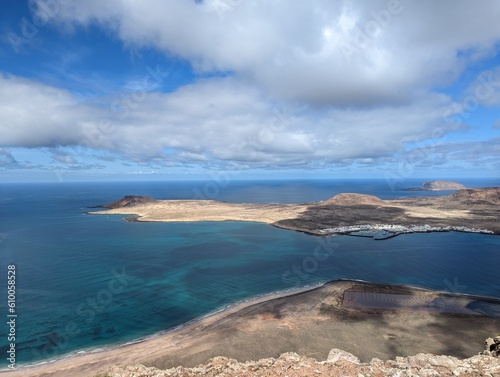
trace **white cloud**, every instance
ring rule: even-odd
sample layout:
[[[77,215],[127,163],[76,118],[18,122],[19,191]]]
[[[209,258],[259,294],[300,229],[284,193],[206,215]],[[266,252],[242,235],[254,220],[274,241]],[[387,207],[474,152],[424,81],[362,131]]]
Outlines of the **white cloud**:
[[[261,0],[226,2],[229,6],[221,19],[220,0],[207,0],[203,2],[170,0],[158,1],[111,0],[106,2],[90,0],[86,1],[67,1],[55,16],[57,22],[72,26],[96,22],[106,29],[112,29],[126,45],[155,47],[169,54],[185,58],[201,71],[217,70],[234,72],[238,77],[252,80],[271,94],[281,99],[299,100],[310,104],[365,105],[406,102],[413,99],[415,95],[431,86],[445,84],[456,78],[468,62],[489,55],[499,39],[500,27],[497,17],[500,11],[500,2],[484,0],[481,5],[465,0],[458,0],[453,2],[424,0],[420,1],[398,0],[388,2],[384,0],[351,2],[342,0],[312,0],[307,2],[278,0],[271,1]]]
[[[144,0],[74,1],[68,0],[54,13],[53,21],[67,29],[96,22],[107,32],[115,33],[127,47],[155,47],[168,55],[187,59],[199,72],[220,71],[229,72],[229,76],[197,80],[170,93],[155,92],[140,81],[129,84],[129,93],[119,93],[115,99],[101,98],[101,105],[86,102],[65,90],[30,80],[0,75],[0,119],[9,120],[0,122],[0,147],[43,147],[80,146],[106,151],[132,161],[158,166],[228,164],[253,167],[319,166],[356,161],[362,164],[376,163],[404,151],[407,143],[438,139],[462,125],[445,121],[457,112],[448,96],[434,93],[432,88],[448,84],[457,78],[467,64],[491,54],[500,37],[500,24],[497,19],[500,2],[484,0],[481,6],[469,1],[402,1],[395,7],[384,1],[311,0],[307,2],[276,0],[225,1],[222,9],[219,1]],[[67,165],[84,166],[72,155],[53,153],[54,160]],[[118,99],[145,88],[128,106]]]
[[[2,137],[0,141],[1,145],[8,147],[14,146],[35,147],[79,144],[82,140],[81,126],[90,111],[97,115],[100,110],[80,103],[67,91],[32,81],[10,76],[4,76],[0,75],[0,116],[2,120],[0,127]]]
[[[77,102],[70,93],[32,81],[2,77],[0,83],[2,105],[0,109],[0,119],[13,119],[16,125],[1,122],[2,146],[33,147],[82,146],[109,151],[138,162],[152,161],[163,164],[238,162],[255,166],[300,165],[387,156],[403,148],[406,142],[419,141],[436,137],[453,130],[454,124],[443,122],[443,116],[451,102],[445,95],[429,95],[405,105],[364,109],[346,109],[301,107],[285,102],[276,102],[268,96],[234,78],[216,78],[200,80],[168,94],[155,92],[146,93],[132,108],[123,108],[118,112],[88,104]],[[52,151],[53,158],[60,163],[77,164],[75,156]]]

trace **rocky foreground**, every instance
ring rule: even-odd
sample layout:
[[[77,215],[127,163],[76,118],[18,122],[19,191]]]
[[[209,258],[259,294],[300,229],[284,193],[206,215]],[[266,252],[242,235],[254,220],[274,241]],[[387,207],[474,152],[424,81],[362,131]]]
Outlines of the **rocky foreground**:
[[[354,281],[334,281],[318,287],[262,297],[236,305],[194,322],[146,340],[97,352],[88,352],[50,362],[1,373],[9,377],[41,376],[45,377],[174,376],[314,376],[318,375],[373,376],[397,376],[396,367],[405,370],[410,364],[414,375],[437,375],[425,369],[434,369],[442,375],[469,370],[469,376],[498,376],[498,360],[490,356],[500,354],[500,337],[486,342],[488,355],[467,359],[482,350],[486,337],[500,332],[500,300],[399,286],[363,283]],[[335,354],[342,355],[336,362],[332,361]],[[422,356],[423,353],[443,356]],[[356,356],[346,356],[347,352]]]
[[[347,376],[364,377],[401,376],[486,376],[491,377],[500,376],[500,360],[492,355],[481,354],[462,360],[449,356],[437,356],[429,354],[420,354],[408,357],[398,357],[394,360],[383,361],[375,358],[368,363],[361,363],[356,356],[338,349],[332,349],[329,354],[327,360],[319,362],[311,358],[300,356],[295,353],[284,353],[278,359],[270,358],[240,363],[236,360],[223,357],[215,357],[206,364],[191,368],[178,367],[165,370],[154,368],[149,368],[142,365],[123,367],[116,366],[111,368],[108,374],[111,377],[163,377],[170,376],[181,377],[204,376],[267,376],[271,377],[276,376],[302,377],[307,376]]]

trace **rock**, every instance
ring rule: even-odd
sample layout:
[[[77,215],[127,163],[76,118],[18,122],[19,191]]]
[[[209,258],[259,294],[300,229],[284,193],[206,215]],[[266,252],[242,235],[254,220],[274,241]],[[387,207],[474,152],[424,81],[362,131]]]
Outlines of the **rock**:
[[[487,338],[485,342],[485,347],[483,352],[481,352],[482,355],[486,355],[495,357],[499,358],[500,356],[500,336],[497,336],[493,338]]]
[[[448,367],[450,368],[457,364],[458,360],[454,357],[448,356],[425,354],[419,354],[417,355],[406,358],[403,358],[407,360],[407,363],[413,367],[423,367],[428,365],[433,366],[437,366]]]
[[[422,377],[438,377],[440,376],[439,372],[433,369],[426,369],[424,368],[419,370],[419,376]]]
[[[360,363],[360,360],[355,356],[345,351],[338,349],[332,349],[329,353],[329,354],[326,361],[330,363],[334,363],[340,360],[343,360],[358,364]]]
[[[216,357],[209,360],[206,364],[191,368],[178,367],[165,370],[139,365],[125,367],[121,366],[113,366],[106,375],[112,377],[182,377],[205,376],[211,377],[222,376],[234,376],[243,377],[258,376],[275,377],[279,376],[298,377],[317,375],[336,377],[344,376],[365,377],[374,376],[439,377],[466,376],[470,377],[489,376],[500,376],[500,360],[497,353],[495,358],[485,352],[499,351],[500,345],[500,336],[486,339],[484,353],[463,360],[448,356],[423,354],[407,357],[398,357],[394,360],[383,361],[375,358],[369,363],[361,363],[357,357],[340,349],[332,349],[329,354],[327,360],[319,362],[311,358],[300,356],[295,353],[284,353],[277,359],[271,358],[241,363],[235,360],[224,357]]]

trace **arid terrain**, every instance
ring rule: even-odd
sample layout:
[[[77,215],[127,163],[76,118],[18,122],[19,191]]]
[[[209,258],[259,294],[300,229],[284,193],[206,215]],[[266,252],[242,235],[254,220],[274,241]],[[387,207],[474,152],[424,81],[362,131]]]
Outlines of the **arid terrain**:
[[[327,359],[331,349],[337,348],[353,354],[363,362],[369,362],[374,358],[386,360],[415,355],[423,352],[463,359],[477,354],[482,350],[485,339],[499,332],[500,324],[500,301],[474,298],[397,286],[374,285],[348,281],[337,281],[306,291],[263,298],[242,304],[155,338],[97,353],[89,353],[64,359],[25,370],[21,369],[7,374],[12,377],[25,376],[91,376],[108,371],[114,366],[142,365],[161,369],[178,367],[193,368],[219,356],[244,362],[266,358],[279,358],[283,353],[294,352],[303,356],[303,361],[313,363]],[[153,372],[139,372],[144,367],[114,368],[114,376],[156,376]],[[228,364],[224,359],[218,358],[216,362]],[[137,374],[128,373],[134,368],[138,370]],[[186,373],[179,376],[198,375]]]
[[[379,230],[388,230],[394,233],[456,230],[461,231],[475,231],[485,233],[500,234],[500,187],[477,189],[461,189],[450,195],[441,197],[416,197],[387,200],[382,200],[374,196],[354,193],[339,194],[329,199],[319,202],[296,204],[260,204],[232,203],[209,200],[160,200],[139,196],[127,196],[115,202],[103,205],[107,210],[88,212],[92,214],[107,215],[114,214],[135,215],[132,221],[161,221],[165,222],[188,221],[253,221],[266,223],[282,228],[306,232],[311,234],[324,235],[336,233],[351,233],[357,229],[341,228],[363,225],[367,225]],[[390,229],[394,225],[414,228],[407,230]],[[426,225],[437,229],[417,228]]]

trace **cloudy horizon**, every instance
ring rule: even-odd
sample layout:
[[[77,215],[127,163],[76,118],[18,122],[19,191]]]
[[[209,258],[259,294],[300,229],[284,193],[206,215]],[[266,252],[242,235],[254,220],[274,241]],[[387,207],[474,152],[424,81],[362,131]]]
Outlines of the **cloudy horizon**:
[[[61,0],[10,1],[0,19],[0,134],[0,173],[3,181],[19,181],[149,179],[205,177],[216,172],[238,172],[240,177],[263,178],[327,178],[500,177],[500,3],[496,1],[421,1],[401,0],[379,1],[271,1],[255,0],[153,1],[111,0],[106,2]]]

